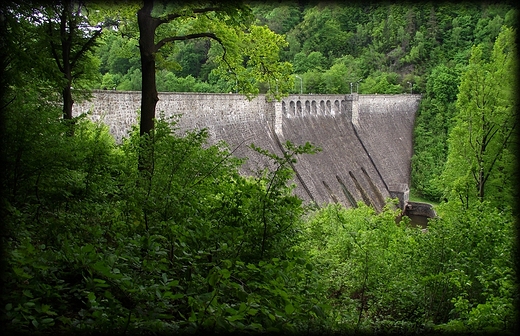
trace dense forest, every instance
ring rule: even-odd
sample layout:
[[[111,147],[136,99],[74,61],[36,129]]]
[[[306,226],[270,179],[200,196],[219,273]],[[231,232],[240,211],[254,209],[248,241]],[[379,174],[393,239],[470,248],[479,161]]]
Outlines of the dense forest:
[[[516,85],[517,75],[517,9],[508,3],[415,3],[289,1],[232,3],[206,2],[163,3],[151,1],[125,3],[65,1],[49,3],[35,0],[21,3],[6,0],[0,4],[2,196],[2,321],[7,331],[35,333],[107,332],[147,334],[213,332],[322,334],[335,333],[516,333],[518,300],[516,242],[518,210]],[[292,193],[293,163],[302,155],[312,155],[321,149],[314,144],[286,144],[283,157],[250,144],[271,163],[251,177],[238,174],[242,163],[225,143],[209,146],[207,130],[175,134],[175,119],[167,120],[155,113],[157,91],[196,92],[237,92],[252,97],[262,92],[275,99],[290,93],[422,93],[422,99],[415,125],[411,188],[413,196],[433,203],[439,217],[429,220],[427,231],[413,226],[390,198],[381,213],[362,203],[348,209],[336,204],[305,204]],[[73,103],[88,98],[92,89],[142,91],[140,122],[122,143],[116,143],[105,125],[72,114]]]

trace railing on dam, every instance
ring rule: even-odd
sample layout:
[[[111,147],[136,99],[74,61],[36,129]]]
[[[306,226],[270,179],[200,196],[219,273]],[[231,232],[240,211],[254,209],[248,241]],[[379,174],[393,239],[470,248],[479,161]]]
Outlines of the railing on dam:
[[[314,96],[304,97],[300,96],[290,96],[282,100],[282,110],[283,116],[288,118],[309,116],[334,115],[344,113],[349,110],[349,106],[346,102],[353,100],[343,95],[337,97],[331,96]]]

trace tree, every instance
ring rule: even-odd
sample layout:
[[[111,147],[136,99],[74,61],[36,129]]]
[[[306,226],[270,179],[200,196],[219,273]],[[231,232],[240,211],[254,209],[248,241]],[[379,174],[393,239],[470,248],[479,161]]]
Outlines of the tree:
[[[340,11],[340,6],[333,4],[317,6],[306,10],[303,21],[297,26],[299,29],[299,38],[302,44],[302,51],[308,54],[314,51],[320,51],[326,58],[329,66],[332,60],[345,54],[351,35],[347,32],[342,30],[341,23],[335,13]]]
[[[337,63],[330,67],[331,68],[323,73],[323,77],[325,84],[327,93],[349,93],[353,85],[354,93],[357,88],[356,82],[358,78],[349,71],[349,67],[343,63]]]
[[[515,116],[515,99],[516,51],[514,30],[504,27],[495,41],[490,61],[486,61],[483,57],[482,46],[473,46],[469,65],[462,77],[456,106],[458,111],[455,124],[449,136],[449,148],[447,162],[441,180],[450,198],[457,198],[467,206],[476,199],[480,201],[492,200],[502,206],[512,203],[514,199],[512,187],[516,185],[514,180],[515,144],[514,133],[517,123]]]
[[[158,59],[164,58],[160,52],[175,42],[204,38],[218,42],[219,56],[222,60],[219,68],[212,70],[219,75],[236,83],[236,91],[250,95],[259,93],[257,82],[267,82],[270,88],[268,93],[272,96],[279,98],[282,92],[288,92],[293,86],[294,80],[291,76],[291,65],[287,62],[279,62],[280,48],[286,45],[282,37],[272,32],[266,27],[253,26],[251,9],[243,4],[216,4],[211,2],[204,4],[196,3],[164,5],[160,3],[154,4],[154,0],[145,0],[142,7],[137,11],[137,17],[139,32],[139,47],[141,59],[142,89],[140,128],[140,135],[144,140],[141,147],[139,166],[140,171],[150,170],[152,149],[148,144],[153,138],[155,109],[158,98],[156,83],[156,67]]]
[[[284,2],[277,4],[253,4],[253,12],[262,25],[267,24],[269,28],[279,34],[285,34],[295,27],[301,20],[301,13],[296,2]]]
[[[140,131],[141,135],[150,134],[154,127],[155,107],[158,100],[155,75],[156,67],[156,60],[158,53],[165,45],[178,41],[205,38],[215,41],[222,47],[222,58],[227,67],[226,71],[220,71],[224,77],[229,70],[232,76],[227,76],[236,78],[240,91],[244,93],[258,93],[254,86],[255,81],[264,81],[273,82],[272,88],[278,87],[280,92],[286,92],[294,85],[290,76],[290,64],[278,62],[280,48],[285,45],[282,37],[271,32],[268,28],[252,26],[252,14],[248,6],[241,4],[222,5],[210,2],[205,5],[198,4],[170,5],[154,4],[154,0],[145,0],[143,5],[137,14],[140,37],[139,42],[142,72],[142,93]],[[273,83],[277,79],[278,86]]]
[[[100,67],[100,71],[103,75],[108,72],[114,75],[118,75],[123,76],[131,72],[135,69],[140,68],[140,61],[139,52],[136,47],[138,43],[136,38],[122,37],[122,32],[108,29],[105,33],[104,32],[98,42],[100,46],[98,48],[96,54],[99,58],[101,62]]]
[[[376,72],[371,76],[370,76],[364,80],[360,83],[360,91],[366,94],[380,93],[381,94],[396,94],[404,92],[402,86],[398,84],[399,78],[398,73],[388,72]]]
[[[96,69],[89,68],[89,63],[90,53],[96,45],[96,41],[100,36],[105,25],[109,25],[114,23],[110,21],[98,22],[92,25],[86,15],[88,11],[85,3],[69,0],[65,0],[49,6],[45,6],[40,8],[33,13],[36,22],[38,23],[40,15],[43,14],[41,21],[42,27],[48,38],[49,47],[52,57],[64,80],[61,84],[63,103],[63,119],[72,120],[72,108],[74,101],[72,95],[72,84],[82,78],[86,77]]]
[[[460,73],[455,69],[442,64],[432,69],[426,84],[426,94],[421,103],[416,119],[416,124],[414,130],[414,154],[412,158],[412,183],[414,191],[418,194],[431,200],[439,200],[442,196],[442,190],[432,181],[441,174],[445,164],[448,150],[447,139],[452,126],[452,120],[455,113],[455,103],[458,91]]]
[[[307,55],[303,51],[295,55],[293,63],[294,63],[294,69],[295,73],[304,73],[308,71],[317,70],[322,71],[327,68],[327,61],[325,56],[321,52],[317,51],[313,51]]]

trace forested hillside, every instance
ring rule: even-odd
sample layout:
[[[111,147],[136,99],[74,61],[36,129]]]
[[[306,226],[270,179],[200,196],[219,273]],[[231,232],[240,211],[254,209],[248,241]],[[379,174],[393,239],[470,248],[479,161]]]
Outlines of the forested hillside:
[[[514,27],[517,17],[514,7],[506,3],[481,3],[477,2],[451,3],[386,4],[381,2],[323,3],[312,1],[263,2],[251,2],[257,25],[266,25],[273,31],[284,36],[288,43],[281,53],[282,59],[292,64],[294,77],[291,93],[402,93],[423,93],[422,105],[417,116],[412,182],[414,194],[438,202],[442,196],[442,190],[434,180],[441,172],[447,157],[447,138],[455,112],[455,104],[461,75],[469,61],[472,45],[482,45],[484,59],[490,57],[493,44],[503,26]],[[162,56],[157,75],[157,87],[159,91],[196,92],[235,92],[237,88],[234,81],[225,81],[211,71],[217,67],[211,51],[211,43],[207,38],[178,42]],[[96,54],[100,62],[101,82],[94,87],[122,90],[140,90],[140,62],[136,39],[126,37],[117,31],[106,32]],[[260,90],[268,89],[265,85]]]
[[[125,4],[63,1],[53,3],[4,1],[0,3],[0,61],[2,138],[2,285],[1,320],[7,332],[45,333],[204,333],[211,332],[323,334],[396,333],[422,334],[455,332],[517,334],[518,292],[516,279],[517,167],[517,10],[507,3],[403,3],[357,2],[349,4],[331,2],[167,3],[148,1]],[[271,163],[248,178],[238,173],[241,163],[224,142],[210,147],[206,130],[179,136],[174,132],[176,119],[164,119],[155,109],[156,91],[237,92],[251,96],[263,92],[275,98],[287,93],[421,93],[423,97],[416,124],[412,184],[414,194],[435,202],[438,217],[429,221],[426,231],[413,226],[389,198],[381,213],[362,202],[348,210],[336,204],[305,204],[292,193],[293,163],[302,155],[312,155],[321,149],[314,145],[285,143],[282,157],[249,144]],[[71,113],[73,104],[88,96],[91,89],[142,91],[141,122],[121,144],[116,144],[105,125]]]
[[[449,3],[391,4],[376,2],[333,3],[310,1],[300,1],[262,2],[251,2],[257,25],[267,25],[273,32],[285,36],[288,45],[282,50],[282,59],[292,63],[294,74],[303,77],[303,93],[350,93],[350,82],[354,83],[353,91],[363,93],[405,93],[411,90],[418,93],[427,93],[427,81],[434,68],[444,65],[457,72],[468,63],[471,46],[483,43],[487,57],[502,26],[514,26],[517,14],[512,6],[502,3],[497,4],[477,3]],[[215,92],[229,92],[233,83],[222,83],[210,73],[216,66],[211,50],[211,41],[207,39],[179,41],[160,58],[165,60],[159,68],[158,81],[162,91]],[[140,61],[136,36],[121,34],[121,31],[109,31],[104,35],[102,44],[95,53],[101,62],[100,69],[103,79],[98,87],[123,90],[139,90]],[[301,90],[298,80],[291,92],[297,93]]]

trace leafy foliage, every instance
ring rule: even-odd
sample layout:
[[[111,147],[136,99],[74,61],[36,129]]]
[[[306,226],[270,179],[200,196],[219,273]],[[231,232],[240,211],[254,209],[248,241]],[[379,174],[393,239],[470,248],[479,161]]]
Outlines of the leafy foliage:
[[[449,203],[439,208],[440,218],[430,223],[429,232],[430,238],[423,257],[429,260],[427,271],[432,275],[424,277],[428,290],[439,290],[437,298],[433,297],[431,303],[436,308],[429,313],[433,321],[443,322],[438,329],[453,331],[475,331],[500,332],[513,329],[516,322],[514,303],[517,297],[514,275],[513,257],[515,249],[514,232],[515,219],[510,211],[501,211],[487,203],[476,204],[469,209]]]
[[[437,201],[442,197],[442,189],[435,180],[443,171],[448,151],[447,139],[449,133],[453,126],[453,118],[455,114],[455,103],[458,92],[458,86],[461,69],[451,69],[444,65],[439,65],[433,69],[426,84],[426,97],[421,100],[414,132],[414,148],[415,152],[412,158],[412,183],[416,193]]]
[[[458,200],[467,206],[475,199],[493,201],[495,206],[515,206],[512,198],[515,194],[513,190],[508,190],[503,194],[504,189],[515,184],[514,176],[516,145],[515,129],[517,125],[515,113],[516,102],[513,91],[515,87],[516,59],[516,47],[514,41],[514,32],[506,27],[497,38],[489,62],[483,59],[481,46],[473,47],[469,65],[462,78],[457,99],[457,111],[456,122],[449,136],[449,150],[446,166],[440,181],[445,187],[449,198]]]
[[[7,222],[16,234],[6,240],[9,249],[7,286],[10,290],[3,309],[12,329],[29,331],[62,330],[227,330],[297,330],[307,325],[306,320],[321,312],[318,299],[300,292],[309,286],[304,280],[309,271],[302,254],[293,251],[303,210],[300,200],[291,194],[287,181],[292,177],[290,165],[295,155],[315,151],[311,145],[295,146],[288,144],[286,155],[282,158],[258,149],[275,161],[275,171],[266,171],[254,180],[238,175],[239,161],[231,157],[225,146],[205,146],[207,131],[189,133],[183,137],[175,136],[170,123],[158,121],[153,140],[153,170],[144,174],[137,171],[139,141],[152,141],[135,133],[120,146],[116,146],[105,127],[80,119],[74,138],[64,137],[57,109],[48,108],[56,117],[50,118],[43,114],[36,118],[10,120],[10,141],[14,143],[7,183],[9,189]],[[49,154],[54,149],[53,159],[31,155],[38,152]],[[29,134],[40,134],[40,141],[29,141]],[[17,121],[27,124],[17,129]],[[32,128],[26,122],[37,121]]]
[[[271,163],[252,178],[237,173],[242,161],[234,158],[225,144],[208,145],[206,130],[177,135],[175,118],[158,120],[152,133],[140,137],[137,129],[121,144],[116,144],[106,127],[77,115],[74,136],[69,136],[62,115],[57,69],[47,66],[48,55],[38,55],[35,27],[14,14],[26,8],[2,4],[2,48],[9,61],[1,63],[9,81],[0,107],[5,124],[3,136],[2,217],[5,227],[2,242],[5,264],[1,317],[8,330],[32,333],[130,332],[151,333],[237,332],[258,333],[367,333],[488,332],[513,334],[517,330],[515,304],[519,300],[515,279],[515,228],[517,216],[513,208],[515,136],[505,141],[514,124],[512,117],[514,106],[512,69],[516,66],[512,25],[517,12],[506,5],[443,4],[399,5],[360,4],[348,5],[287,2],[280,6],[257,4],[252,8],[260,25],[232,38],[249,39],[251,58],[239,67],[246,77],[268,57],[286,57],[300,73],[305,92],[348,93],[352,82],[360,93],[407,92],[412,81],[414,92],[424,93],[415,136],[414,185],[425,196],[438,199],[446,189],[447,201],[437,207],[438,218],[431,219],[426,230],[413,227],[391,199],[381,213],[363,204],[349,210],[336,205],[310,207],[292,194],[292,165],[298,155],[316,153],[318,147],[286,143],[281,156],[251,145]],[[222,48],[204,43],[179,42],[159,54],[158,86],[170,90],[230,92],[238,86],[232,74],[216,71]],[[100,37],[98,53],[103,88],[139,90],[140,68],[131,21]],[[484,140],[466,141],[469,123],[493,135],[482,161],[460,159]],[[470,173],[489,168],[484,194],[480,198]],[[149,169],[138,171],[139,150],[144,143],[150,150]],[[272,38],[268,56],[253,47],[264,38]],[[271,93],[292,88],[294,83],[270,82]],[[105,9],[90,14],[88,19],[117,15]],[[285,41],[260,24],[266,24],[275,32],[287,35]],[[488,131],[481,127],[480,120],[488,120]],[[286,73],[290,67],[283,63],[279,73]],[[156,8],[158,15],[172,8]],[[481,104],[484,93],[489,104]]]
[[[514,219],[510,211],[501,212],[488,204],[481,204],[468,210],[452,204],[443,205],[439,210],[440,217],[430,221],[426,232],[410,226],[409,219],[405,217],[396,225],[396,213],[389,206],[380,214],[360,203],[358,208],[346,209],[331,205],[314,214],[306,224],[301,249],[310,251],[310,258],[316,265],[317,272],[322,275],[319,280],[334,311],[334,327],[341,331],[362,332],[409,333],[441,331],[473,332],[482,331],[503,332],[513,330],[516,322],[514,304],[516,297],[513,260],[514,246]]]
[[[451,69],[466,65],[469,60],[471,45],[481,43],[489,54],[502,25],[514,27],[515,9],[506,4],[397,4],[376,3],[372,4],[310,3],[300,3],[289,1],[273,4],[252,1],[250,6],[256,20],[256,27],[268,26],[273,33],[284,34],[285,42],[266,49],[293,65],[293,71],[305,80],[304,85],[305,93],[350,93],[349,83],[368,79],[360,93],[394,93],[409,92],[409,82],[413,83],[413,92],[429,95],[425,85],[432,70],[437,66],[444,65]],[[252,88],[238,77],[242,73],[213,72],[219,65],[218,60],[223,51],[217,46],[211,46],[210,41],[195,40],[191,41],[178,41],[158,54],[159,70],[166,70],[181,78],[186,78],[190,75],[198,82],[208,82],[214,92],[233,92]],[[106,48],[98,50],[103,63],[111,57]],[[237,38],[247,42],[249,38],[223,34],[232,44]],[[294,93],[299,92],[299,86],[291,87],[292,80],[287,82],[287,88]],[[127,58],[138,62],[136,44],[134,40],[133,56]],[[190,91],[205,90],[206,86],[191,85]],[[279,79],[278,83],[269,83],[272,89],[278,84],[280,93],[283,80]],[[265,91],[266,83],[258,83],[255,88]],[[336,65],[340,62],[349,68],[347,72]],[[227,45],[230,55],[238,48]],[[174,86],[164,86],[163,90],[178,89]],[[183,32],[196,27],[191,24]],[[131,76],[132,70],[121,74]],[[331,77],[338,83],[330,83]],[[253,74],[243,72],[246,77]],[[161,10],[172,9],[165,7]]]

